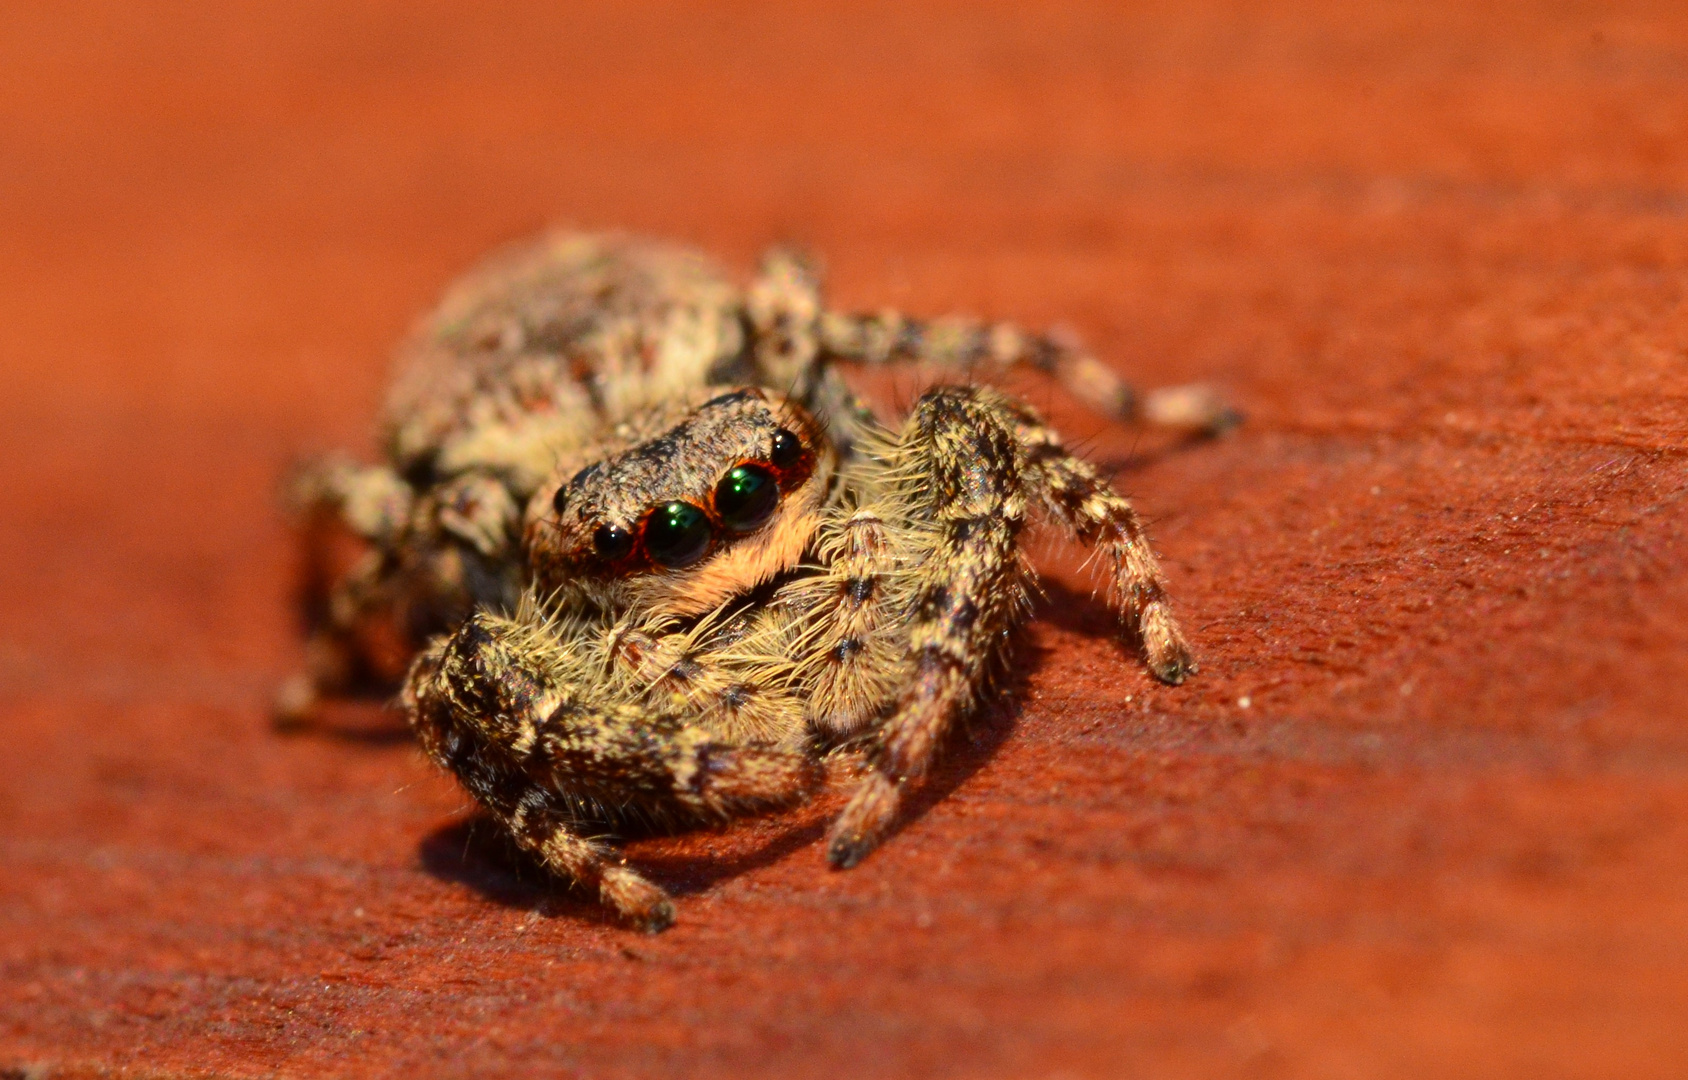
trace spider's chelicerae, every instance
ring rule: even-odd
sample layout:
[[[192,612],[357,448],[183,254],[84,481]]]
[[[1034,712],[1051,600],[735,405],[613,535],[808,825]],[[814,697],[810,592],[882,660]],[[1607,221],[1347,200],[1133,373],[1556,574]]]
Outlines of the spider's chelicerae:
[[[1154,677],[1175,685],[1195,668],[1137,514],[1024,403],[984,386],[948,385],[925,392],[897,428],[880,426],[833,365],[925,362],[968,374],[1024,364],[1049,373],[1111,416],[1214,432],[1231,418],[1207,391],[1185,386],[1139,397],[1111,371],[1073,347],[1005,325],[827,311],[809,266],[791,253],[771,253],[750,288],[740,290],[696,253],[643,240],[562,233],[502,255],[458,284],[405,348],[382,428],[386,463],[371,468],[328,459],[303,470],[293,493],[310,521],[344,526],[368,545],[360,562],[316,588],[307,670],[284,686],[277,708],[287,719],[308,716],[321,696],[372,675],[402,676],[402,706],[428,757],[452,773],[523,849],[639,927],[658,931],[674,919],[668,895],[624,864],[602,838],[627,819],[704,820],[802,801],[820,784],[822,754],[846,742],[865,747],[864,777],[829,833],[826,856],[839,869],[855,865],[879,843],[951,728],[986,692],[1034,577],[1021,548],[1026,526],[1042,518],[1099,551],[1111,602]]]

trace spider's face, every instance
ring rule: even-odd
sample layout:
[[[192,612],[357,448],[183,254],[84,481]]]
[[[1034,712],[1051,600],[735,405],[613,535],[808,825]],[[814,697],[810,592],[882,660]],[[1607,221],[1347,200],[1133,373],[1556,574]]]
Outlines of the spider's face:
[[[819,522],[819,512],[832,466],[830,449],[814,420],[792,402],[752,387],[723,394],[702,403],[662,433],[562,477],[541,492],[530,515],[529,544],[534,575],[549,588],[571,587],[614,604],[648,604],[656,614],[697,615],[797,564]]]

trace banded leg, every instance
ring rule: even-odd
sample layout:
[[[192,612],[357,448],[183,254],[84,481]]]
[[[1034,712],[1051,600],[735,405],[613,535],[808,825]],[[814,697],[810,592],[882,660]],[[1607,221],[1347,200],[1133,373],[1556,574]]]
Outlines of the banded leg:
[[[300,517],[307,518],[326,513],[336,518],[354,534],[376,545],[389,546],[408,521],[414,495],[411,487],[390,468],[361,466],[342,457],[330,457],[307,462],[288,483],[287,502]]]
[[[1098,548],[1106,561],[1109,601],[1136,636],[1145,662],[1156,679],[1176,686],[1197,669],[1190,648],[1172,615],[1159,565],[1135,509],[1100,477],[1093,466],[1067,452],[1058,435],[1028,407],[1013,402],[1016,438],[1022,453],[1026,492],[1039,500],[1052,518],[1080,543]]]
[[[897,814],[906,784],[926,773],[947,730],[972,706],[975,693],[998,660],[1005,633],[1025,610],[1025,585],[1029,570],[1022,560],[1017,540],[1027,514],[1012,416],[1004,407],[1000,395],[986,389],[949,387],[929,391],[918,402],[899,440],[897,467],[909,490],[921,492],[922,510],[932,523],[930,549],[918,566],[910,613],[908,685],[885,723],[870,759],[871,770],[830,832],[828,860],[839,869],[855,865],[878,845]]]
[[[867,363],[926,362],[966,373],[1024,365],[1052,376],[1081,401],[1108,417],[1208,435],[1220,434],[1241,420],[1210,385],[1194,384],[1162,388],[1141,395],[1117,373],[1080,348],[1050,335],[1030,333],[1010,323],[984,323],[963,319],[916,320],[890,310],[875,314],[822,313],[817,322],[818,348],[821,356]]]
[[[287,679],[278,690],[272,711],[278,726],[306,723],[315,711],[323,693],[345,690],[369,664],[368,648],[358,640],[360,623],[391,601],[387,585],[392,572],[391,549],[407,522],[415,499],[411,488],[391,470],[382,467],[364,468],[339,457],[312,461],[301,468],[288,484],[287,503],[300,523],[304,565],[301,599],[308,628],[305,668]],[[328,555],[332,532],[339,530],[371,546],[348,570],[337,574]]]
[[[779,247],[765,254],[759,273],[746,295],[746,312],[755,335],[755,359],[765,385],[799,399],[807,398],[817,372],[814,363],[820,345],[813,330],[822,311],[819,277],[815,265],[794,249]]]
[[[673,907],[664,891],[622,864],[612,848],[580,834],[583,822],[632,816],[653,818],[725,816],[802,800],[819,781],[815,767],[799,754],[723,742],[674,716],[631,704],[607,704],[589,700],[570,676],[578,657],[542,625],[476,614],[452,637],[437,639],[414,663],[403,694],[407,716],[425,752],[436,764],[454,773],[471,795],[552,872],[589,891],[634,926],[654,933],[673,921]]]

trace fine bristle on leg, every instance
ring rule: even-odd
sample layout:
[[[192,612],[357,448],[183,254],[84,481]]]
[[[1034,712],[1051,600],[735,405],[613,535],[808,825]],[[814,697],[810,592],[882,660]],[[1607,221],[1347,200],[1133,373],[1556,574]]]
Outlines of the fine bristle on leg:
[[[987,323],[964,319],[919,320],[890,311],[853,315],[826,312],[816,322],[820,356],[870,364],[927,363],[970,375],[1015,367],[1031,368],[1051,376],[1084,405],[1109,418],[1201,435],[1217,435],[1240,423],[1241,417],[1211,385],[1195,384],[1159,388],[1143,393],[1081,347],[1057,335],[1032,333],[1010,323]]]
[[[898,443],[898,465],[912,489],[920,491],[932,524],[930,548],[918,567],[908,642],[913,678],[884,724],[870,758],[873,772],[862,784],[829,834],[827,857],[836,868],[854,866],[883,840],[898,813],[905,784],[924,775],[956,720],[972,706],[978,688],[1023,607],[1025,569],[1017,544],[1026,506],[1020,491],[1019,458],[1013,435],[1013,415],[1004,409],[1001,395],[983,389],[950,387],[930,391],[919,400]]]
[[[1130,502],[1112,490],[1091,465],[1064,449],[1057,434],[1027,407],[1018,406],[1017,437],[1024,454],[1027,489],[1078,542],[1099,548],[1106,563],[1108,598],[1138,639],[1145,663],[1156,678],[1168,684],[1179,684],[1197,668],[1190,648],[1169,608],[1162,572],[1138,516]]]
[[[476,614],[453,637],[437,639],[414,663],[402,697],[409,719],[425,752],[435,763],[455,774],[467,791],[552,872],[597,895],[632,924],[654,932],[673,922],[673,907],[659,888],[614,862],[611,848],[578,836],[576,822],[582,807],[615,807],[634,816],[707,818],[800,801],[819,785],[819,768],[799,752],[728,744],[676,716],[637,704],[599,704],[586,697],[584,685],[567,677],[569,648],[543,623]]]
[[[548,870],[577,887],[597,894],[597,899],[631,927],[654,934],[668,928],[675,920],[674,907],[666,891],[615,860],[615,855],[608,847],[580,837],[559,815],[544,808],[542,800],[530,796],[519,801],[505,822],[516,842],[537,857]]]
[[[879,845],[897,814],[901,803],[902,783],[878,770],[866,777],[830,831],[827,849],[827,859],[836,869],[849,869],[856,865]]]

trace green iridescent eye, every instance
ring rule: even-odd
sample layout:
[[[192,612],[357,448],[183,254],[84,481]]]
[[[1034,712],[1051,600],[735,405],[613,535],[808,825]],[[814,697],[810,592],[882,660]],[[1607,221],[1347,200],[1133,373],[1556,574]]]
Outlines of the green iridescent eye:
[[[766,522],[779,505],[780,497],[778,482],[768,469],[752,464],[742,464],[730,470],[717,485],[714,494],[714,508],[726,528],[736,533],[750,532]]]
[[[646,551],[653,561],[671,568],[680,568],[695,562],[708,552],[712,538],[712,527],[703,511],[690,503],[675,501],[656,508],[646,522],[643,537]]]

